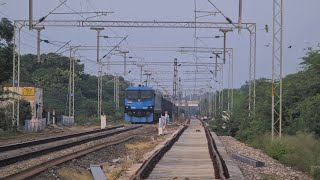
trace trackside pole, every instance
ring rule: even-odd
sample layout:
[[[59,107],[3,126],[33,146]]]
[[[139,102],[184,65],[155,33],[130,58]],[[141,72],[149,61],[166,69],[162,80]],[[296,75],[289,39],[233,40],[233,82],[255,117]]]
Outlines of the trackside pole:
[[[107,128],[106,127],[106,115],[101,115],[101,129]]]
[[[165,117],[164,115],[165,119],[165,124],[167,125],[169,122],[169,118],[168,111],[165,111]]]
[[[166,117],[165,116],[161,116],[161,118],[159,118],[159,125],[158,134],[161,135],[163,134],[163,130],[165,129],[166,123]]]
[[[47,116],[47,125],[50,125],[51,124],[50,111],[48,111]]]
[[[57,123],[54,121],[56,120],[55,113],[55,109],[53,109],[53,124]]]
[[[162,118],[163,117],[159,118],[159,122],[158,135],[162,135],[163,131],[162,126]]]

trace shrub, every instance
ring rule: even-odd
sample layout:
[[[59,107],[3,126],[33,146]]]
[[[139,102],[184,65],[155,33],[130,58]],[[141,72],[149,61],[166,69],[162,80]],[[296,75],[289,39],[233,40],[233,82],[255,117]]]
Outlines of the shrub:
[[[258,137],[253,140],[249,142],[252,146],[263,150],[265,152],[271,157],[277,160],[286,165],[290,166],[294,168],[308,173],[315,179],[319,179],[320,173],[318,168],[320,164],[320,143],[319,139],[317,139],[311,134],[305,134],[299,133],[294,136],[284,136],[280,139],[277,138],[271,141],[271,136],[268,134]]]
[[[272,142],[268,145],[267,145],[265,150],[268,155],[277,160],[279,160],[285,155],[289,152],[289,148],[280,140],[275,140]]]
[[[75,120],[77,124],[81,125],[86,124],[98,124],[100,123],[100,119],[98,117],[94,116],[89,117],[82,115],[78,115],[80,116],[76,116]]]

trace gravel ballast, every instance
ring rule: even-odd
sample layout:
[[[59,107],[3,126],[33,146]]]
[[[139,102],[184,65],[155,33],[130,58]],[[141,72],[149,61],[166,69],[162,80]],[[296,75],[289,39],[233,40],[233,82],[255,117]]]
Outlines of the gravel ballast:
[[[284,165],[268,156],[263,152],[261,150],[252,148],[245,144],[238,141],[232,137],[228,136],[219,136],[219,138],[223,144],[226,149],[230,157],[233,152],[239,154],[259,160],[265,163],[265,167],[254,167],[239,161],[234,160],[238,166],[239,166],[245,177],[245,179],[252,180],[266,180],[264,179],[271,180],[312,180],[305,173],[298,171]]]
[[[155,127],[150,125],[151,126],[144,126],[135,130],[123,133],[113,136],[94,141],[93,141],[70,148],[52,153],[47,155],[44,155],[39,157],[24,161],[15,163],[11,165],[4,167],[0,168],[0,173],[1,171],[0,177],[1,178],[20,171],[25,169],[42,163],[51,159],[65,155],[91,146],[98,144],[106,143],[117,139],[122,138],[128,137],[135,134],[150,133],[155,133],[156,130]],[[99,160],[102,156],[96,156]]]

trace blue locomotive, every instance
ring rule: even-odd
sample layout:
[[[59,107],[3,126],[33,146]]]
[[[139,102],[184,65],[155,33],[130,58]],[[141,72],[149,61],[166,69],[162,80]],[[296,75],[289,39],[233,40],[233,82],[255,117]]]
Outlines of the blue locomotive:
[[[158,121],[161,116],[167,112],[171,118],[173,108],[175,110],[177,109],[172,102],[164,98],[160,92],[155,90],[151,87],[139,86],[130,87],[125,90],[125,107],[124,118],[126,122],[133,123],[153,123]]]

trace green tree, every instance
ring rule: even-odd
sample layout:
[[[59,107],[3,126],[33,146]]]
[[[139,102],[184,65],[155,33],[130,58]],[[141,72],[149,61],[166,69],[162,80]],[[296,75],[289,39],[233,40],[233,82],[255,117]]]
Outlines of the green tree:
[[[2,18],[0,22],[0,84],[2,84],[11,78],[12,74],[12,70],[13,52],[13,46],[12,42],[13,36],[13,26],[9,20],[5,18]]]

